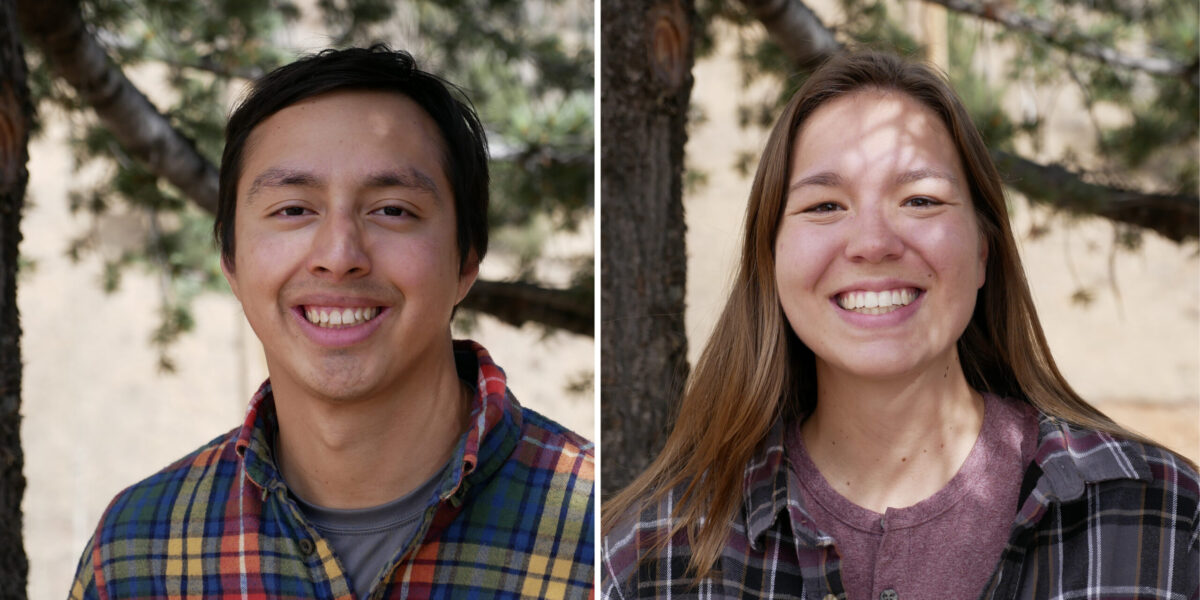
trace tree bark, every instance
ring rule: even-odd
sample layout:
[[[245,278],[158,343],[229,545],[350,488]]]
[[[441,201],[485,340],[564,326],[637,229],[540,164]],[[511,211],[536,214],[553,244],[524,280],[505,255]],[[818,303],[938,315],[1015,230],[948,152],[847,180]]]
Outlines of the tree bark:
[[[113,63],[102,46],[83,21],[78,0],[17,0],[23,30],[45,54],[51,70],[76,90],[84,104],[89,105],[131,156],[176,187],[200,207],[213,215],[217,211],[218,168],[198,151],[192,141],[175,129],[168,120],[126,77],[120,67]],[[479,281],[463,304],[467,308],[483,311],[513,325],[530,321],[594,337],[593,322],[594,303],[591,298],[582,298],[579,290],[555,290],[525,284]],[[513,286],[521,287],[520,299],[515,305],[507,303],[514,299]]]
[[[1020,191],[1032,200],[1055,209],[1082,215],[1094,215],[1153,231],[1175,242],[1200,239],[1200,221],[1197,217],[1200,197],[1194,194],[1151,193],[1089,183],[1080,175],[1056,164],[1044,165],[1009,153],[994,151],[992,155],[1010,187]],[[743,0],[743,4],[762,21],[772,40],[781,46],[789,56],[815,56],[829,50],[825,35],[833,35],[800,0]],[[758,6],[777,3],[789,5],[770,12],[793,15],[789,19],[771,18]],[[929,0],[953,8],[966,2]],[[824,29],[825,34],[812,34],[818,28]]]
[[[694,10],[690,0],[607,0],[601,4],[601,87],[602,158],[601,305],[602,323],[601,404],[604,496],[623,488],[648,465],[665,440],[668,415],[688,372],[684,311],[686,268],[685,233],[682,199],[683,150],[686,139],[685,125],[692,82]]]
[[[16,295],[19,244],[21,237],[19,226],[28,174],[26,167],[28,156],[27,145],[32,118],[27,81],[27,73],[17,25],[14,1],[0,0],[0,599],[26,599],[28,562],[23,548],[21,503],[26,483],[23,474],[23,454],[20,438],[21,365],[19,316]]]

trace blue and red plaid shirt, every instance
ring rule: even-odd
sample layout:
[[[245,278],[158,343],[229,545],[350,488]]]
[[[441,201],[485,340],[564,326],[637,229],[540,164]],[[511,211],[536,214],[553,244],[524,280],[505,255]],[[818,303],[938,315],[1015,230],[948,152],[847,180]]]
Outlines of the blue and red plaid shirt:
[[[1026,471],[1010,539],[980,599],[1128,600],[1132,599],[1195,600],[1200,596],[1200,484],[1197,473],[1170,452],[1073,426],[1040,414],[1038,449]],[[743,507],[731,524],[729,539],[710,576],[700,581],[686,571],[691,555],[687,535],[681,531],[660,551],[647,555],[654,542],[670,529],[674,495],[638,515],[604,515],[618,520],[616,527],[602,542],[602,594],[605,599],[648,598],[798,598],[813,600],[846,600],[836,541],[813,527],[813,521],[800,500],[799,484],[786,461],[783,423],[777,423],[761,450],[746,468]]]
[[[398,551],[376,582],[369,598],[588,598],[593,591],[594,460],[592,443],[538,414],[520,406],[507,390],[505,375],[478,343],[454,342],[460,376],[474,371],[477,390],[470,418],[472,426],[461,438],[436,494],[428,501],[423,521],[411,543]],[[253,398],[244,424],[149,478],[119,493],[107,509],[81,559],[70,598],[135,599],[165,598],[210,599],[351,599],[350,581],[329,545],[306,519],[290,495],[272,459],[270,441],[275,428],[274,403],[269,382]]]

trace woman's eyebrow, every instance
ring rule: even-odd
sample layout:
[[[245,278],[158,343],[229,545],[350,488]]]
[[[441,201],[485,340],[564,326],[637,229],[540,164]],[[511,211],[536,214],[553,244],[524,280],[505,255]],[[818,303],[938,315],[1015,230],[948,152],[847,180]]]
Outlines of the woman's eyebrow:
[[[843,185],[843,180],[841,176],[836,173],[829,171],[825,171],[808,176],[795,182],[789,187],[789,191],[793,191],[806,186],[837,187]]]
[[[924,179],[931,178],[943,179],[953,184],[958,184],[958,178],[948,172],[931,168],[922,168],[904,172],[898,175],[895,181],[897,185],[903,185]]]

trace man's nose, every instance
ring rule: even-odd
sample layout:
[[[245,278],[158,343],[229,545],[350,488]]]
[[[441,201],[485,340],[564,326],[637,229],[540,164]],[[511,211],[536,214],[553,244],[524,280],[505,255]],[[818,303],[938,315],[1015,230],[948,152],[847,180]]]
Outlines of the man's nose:
[[[904,242],[897,232],[891,219],[884,206],[869,206],[858,212],[849,225],[846,246],[846,256],[852,260],[859,260],[871,263],[878,263],[900,257],[904,249]]]
[[[321,223],[313,240],[313,246],[310,252],[309,269],[314,275],[337,280],[349,277],[360,277],[370,272],[370,260],[366,250],[362,222],[350,215],[331,214]]]

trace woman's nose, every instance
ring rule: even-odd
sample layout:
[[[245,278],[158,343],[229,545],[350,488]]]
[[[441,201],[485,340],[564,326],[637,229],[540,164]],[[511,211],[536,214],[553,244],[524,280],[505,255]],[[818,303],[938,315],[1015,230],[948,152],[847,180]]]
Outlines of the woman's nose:
[[[904,244],[889,217],[882,208],[871,207],[854,215],[848,229],[848,237],[845,250],[847,258],[873,263],[878,263],[897,258],[903,253]]]

